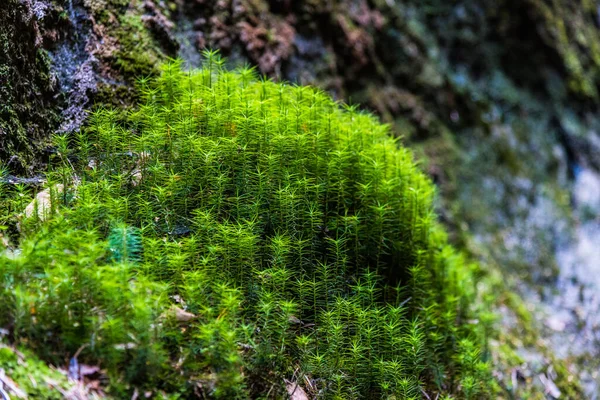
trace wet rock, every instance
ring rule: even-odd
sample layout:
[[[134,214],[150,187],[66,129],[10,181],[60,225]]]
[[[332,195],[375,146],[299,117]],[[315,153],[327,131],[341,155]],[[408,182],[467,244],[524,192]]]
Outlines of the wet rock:
[[[142,20],[146,26],[154,35],[167,55],[176,56],[180,46],[173,34],[173,31],[175,24],[165,16],[157,6],[151,1],[144,1],[144,7],[149,14],[142,16]]]
[[[53,20],[50,15],[57,10],[47,2],[7,0],[0,3],[0,80],[0,160],[6,162],[10,160],[10,166],[15,172],[31,172],[40,160],[36,158],[41,155],[49,134],[58,124],[58,109],[55,98],[57,88],[52,77],[49,60],[42,49],[47,34],[50,28],[45,25]]]
[[[273,73],[279,77],[281,74],[280,65],[284,62],[288,60],[292,53],[295,34],[295,30],[288,22],[281,20],[275,20],[269,26],[261,22],[255,25],[245,21],[240,22],[237,26],[240,31],[240,38],[253,59],[257,60],[260,71],[267,73]]]
[[[566,322],[559,318],[555,316],[550,316],[546,321],[546,325],[551,329],[558,332],[562,332],[564,331],[566,326]]]
[[[62,111],[63,121],[58,132],[69,133],[79,130],[84,123],[87,117],[86,109],[90,108],[92,96],[96,93],[98,84],[97,79],[97,74],[94,69],[98,61],[91,55],[79,68],[74,76],[72,89],[68,94],[67,107]]]
[[[61,184],[57,184],[49,188],[48,188],[38,193],[32,201],[27,206],[23,212],[24,218],[30,218],[35,217],[42,221],[46,220],[51,214],[54,208],[56,210],[56,204],[52,207],[52,201],[63,194],[64,190],[64,186]]]

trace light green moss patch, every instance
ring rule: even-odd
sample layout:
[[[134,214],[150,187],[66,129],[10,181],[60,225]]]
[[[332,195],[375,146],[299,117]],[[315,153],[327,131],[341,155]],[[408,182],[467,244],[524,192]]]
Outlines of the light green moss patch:
[[[412,154],[389,135],[388,127],[353,107],[341,106],[316,89],[257,80],[251,68],[226,73],[218,56],[208,52],[204,70],[185,73],[178,63],[167,64],[158,79],[141,81],[142,100],[138,110],[123,116],[103,108],[92,115],[89,129],[75,138],[56,137],[59,166],[49,175],[48,192],[51,216],[44,221],[34,218],[21,220],[21,255],[0,258],[0,274],[5,280],[0,317],[2,325],[11,326],[13,336],[49,359],[60,359],[86,345],[80,359],[102,366],[110,377],[110,392],[123,397],[137,387],[187,396],[199,393],[217,399],[283,397],[286,392],[285,380],[296,382],[309,394],[331,398],[421,398],[424,392],[431,396],[486,397],[495,389],[486,360],[484,316],[474,309],[476,267],[449,246],[444,230],[436,223],[432,208],[434,189],[428,178],[414,165]],[[4,201],[11,210],[28,201],[11,190],[4,191]]]
[[[3,378],[11,384],[9,385],[4,385],[4,390],[11,396],[15,398],[24,398],[24,396],[33,399],[40,399],[57,400],[64,399],[66,394],[73,391],[77,383],[68,381],[65,371],[60,371],[55,368],[50,367],[38,358],[30,351],[23,348],[18,350],[10,347],[0,342],[0,367],[4,374]],[[80,393],[87,393],[82,387]]]

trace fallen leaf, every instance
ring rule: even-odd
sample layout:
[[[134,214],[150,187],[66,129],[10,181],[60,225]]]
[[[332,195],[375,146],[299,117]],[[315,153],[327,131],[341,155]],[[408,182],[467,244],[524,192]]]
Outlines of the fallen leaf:
[[[196,318],[196,315],[192,313],[186,311],[176,306],[172,306],[170,310],[174,315],[176,320],[180,322],[187,322]]]
[[[82,364],[80,366],[80,375],[82,376],[86,376],[95,374],[100,372],[100,368],[97,366],[92,366],[88,365]]]
[[[309,400],[308,396],[304,390],[298,383],[292,382],[288,380],[285,380],[286,387],[290,400]]]
[[[3,236],[1,232],[0,235],[0,245],[5,248],[9,248],[10,247],[10,243],[8,239]]]
[[[17,386],[17,384],[10,378],[5,375],[4,369],[0,369],[0,388],[5,387],[9,392],[14,394],[18,398],[23,399],[27,399],[27,394]]]
[[[130,343],[120,344],[118,344],[114,345],[114,348],[118,350],[121,350],[132,349],[136,347],[136,344],[131,342]]]
[[[544,374],[543,373],[538,375],[539,378],[545,388],[545,393],[550,395],[551,396],[556,399],[560,399],[561,393],[559,389],[554,382],[550,379]]]

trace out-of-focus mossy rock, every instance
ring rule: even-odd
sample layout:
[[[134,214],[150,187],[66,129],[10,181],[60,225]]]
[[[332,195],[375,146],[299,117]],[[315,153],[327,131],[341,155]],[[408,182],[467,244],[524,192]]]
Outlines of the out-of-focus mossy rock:
[[[152,23],[152,2],[87,0],[6,0],[0,6],[0,159],[8,164],[13,173],[32,175],[39,172],[48,157],[50,138],[55,132],[71,132],[80,128],[86,119],[85,109],[96,101],[123,107],[132,105],[135,98],[134,81],[139,76],[156,73],[159,63],[167,57],[177,54],[153,33],[157,25]],[[160,12],[159,6],[155,9],[162,17],[161,21],[173,25]]]
[[[531,197],[538,197],[537,188],[525,191],[507,182],[512,175],[524,175],[528,181],[541,182],[554,197],[562,197],[557,182],[565,177],[563,165],[581,156],[589,163],[596,163],[593,155],[597,148],[584,138],[598,125],[593,115],[597,107],[597,18],[595,8],[584,2],[505,1],[497,2],[448,2],[376,1],[324,1],[296,2],[256,0],[181,2],[102,0],[36,1],[45,13],[35,13],[27,1],[13,11],[30,19],[32,25],[57,27],[41,33],[60,38],[43,42],[53,61],[50,69],[64,94],[32,110],[47,113],[59,107],[64,109],[60,129],[75,131],[85,119],[84,108],[94,101],[125,107],[136,101],[135,78],[156,73],[159,62],[179,53],[194,65],[201,60],[197,52],[206,46],[220,49],[235,62],[252,62],[262,73],[301,83],[315,84],[343,98],[352,98],[376,111],[414,143],[418,143],[429,162],[428,170],[442,187],[444,198],[457,199],[461,192],[482,200],[481,205],[463,209],[466,224],[495,225],[514,219],[511,215],[494,219],[490,210],[498,207],[483,193],[475,194],[468,188],[455,189],[463,182],[471,181],[469,174],[474,168],[462,155],[474,146],[481,149],[481,157],[471,157],[474,164],[491,157],[486,173],[496,171],[498,186]],[[25,115],[7,120],[12,123],[41,125],[38,136],[47,137],[58,128],[56,120]],[[14,153],[39,147],[37,138],[24,140],[23,129],[11,130],[9,142],[21,143]],[[45,75],[44,68],[37,67],[29,55],[30,74]],[[6,46],[25,46],[11,36]],[[73,76],[87,75],[80,88]],[[61,49],[78,49],[75,55],[63,54]],[[552,264],[532,257],[538,265]],[[514,202],[517,195],[501,200]],[[39,89],[34,99],[42,102]],[[28,91],[12,90],[19,96]],[[475,188],[483,186],[478,178]]]
[[[134,95],[130,86],[135,77],[156,72],[158,61],[179,53],[193,63],[200,61],[197,50],[206,47],[219,48],[234,60],[249,61],[258,66],[261,72],[304,83],[316,83],[343,98],[351,96],[381,113],[387,120],[407,123],[422,135],[437,135],[440,124],[449,126],[486,125],[481,119],[489,100],[515,101],[525,107],[528,99],[506,92],[494,96],[494,88],[480,85],[477,95],[460,87],[462,83],[476,84],[496,76],[505,77],[534,96],[534,100],[549,98],[563,102],[570,94],[583,101],[597,104],[598,46],[597,11],[592,3],[560,1],[554,2],[538,0],[525,1],[475,2],[467,0],[455,2],[374,1],[351,0],[295,2],[258,0],[173,2],[131,0],[40,0],[35,2],[21,2],[11,13],[41,27],[42,36],[48,26],[70,47],[81,47],[96,59],[95,72],[98,76],[98,93],[103,101],[130,104]],[[25,41],[15,43],[15,37],[8,37],[11,46],[24,46]],[[43,47],[52,53],[57,51],[48,41]],[[17,22],[6,20],[9,31]],[[376,96],[381,89],[387,96]]]
[[[102,108],[92,115],[88,129],[75,137],[57,137],[57,167],[50,173],[43,213],[20,218],[20,248],[0,256],[1,295],[0,322],[13,340],[28,346],[45,359],[59,363],[79,351],[78,361],[100,366],[110,379],[106,391],[117,396],[130,396],[135,388],[189,397],[194,395],[218,398],[283,398],[296,390],[324,398],[416,398],[455,395],[461,398],[486,398],[495,390],[484,340],[490,320],[475,302],[476,268],[449,246],[443,229],[436,223],[433,208],[434,187],[428,178],[416,167],[411,156],[376,118],[349,106],[341,107],[318,89],[257,80],[251,68],[227,73],[212,53],[201,71],[184,72],[178,63],[166,65],[159,79],[141,81],[142,103],[127,115]],[[3,188],[6,226],[16,223],[9,215],[29,201],[20,188]]]
[[[0,160],[7,161],[17,170],[23,170],[32,165],[35,156],[39,156],[44,146],[48,144],[49,135],[59,121],[53,97],[56,93],[56,83],[52,77],[49,58],[43,49],[43,37],[40,32],[41,28],[36,13],[44,13],[43,9],[36,10],[27,3],[14,0],[5,0],[0,5]]]
[[[131,105],[135,98],[134,79],[141,75],[154,74],[160,60],[180,54],[193,64],[199,61],[198,50],[206,46],[220,49],[234,60],[252,62],[263,73],[303,83],[317,84],[343,98],[351,97],[372,108],[417,141],[438,138],[448,129],[455,132],[471,128],[488,132],[490,125],[511,124],[506,119],[525,115],[524,120],[570,138],[569,142],[583,153],[587,147],[580,142],[591,123],[581,112],[593,111],[597,105],[598,48],[597,9],[586,2],[505,1],[497,2],[448,2],[376,1],[325,1],[295,2],[258,0],[182,2],[91,0],[22,2],[10,9],[11,0],[3,5],[14,17],[7,17],[5,31],[20,33],[8,35],[4,46],[26,49],[29,81],[37,82],[35,77],[47,75],[45,64],[36,64],[36,58],[49,51],[54,61],[51,68],[68,99],[73,93],[73,85],[64,82],[88,65],[76,53],[70,65],[60,58],[61,48],[76,48],[92,57],[95,84],[83,100],[78,95],[66,101],[67,112],[72,103],[90,104],[93,99],[111,104]],[[51,119],[21,115],[16,121],[39,124],[46,137],[55,130]],[[49,106],[31,108],[37,112],[54,109],[57,103],[39,90],[29,91],[36,101],[46,98]],[[438,168],[442,162],[431,156],[434,164],[430,171],[446,182],[455,178]],[[507,164],[521,156],[509,148]],[[69,128],[76,129],[82,122],[79,116]],[[11,81],[20,82],[12,65]],[[46,40],[40,45],[36,25]],[[20,146],[35,146],[36,138]],[[547,168],[556,160],[548,159],[543,163]],[[542,108],[549,117],[536,116]],[[19,97],[28,90],[13,90]],[[15,29],[21,20],[26,21],[25,26]],[[46,84],[34,83],[33,87],[44,88]],[[70,113],[80,113],[81,105]],[[428,145],[428,154],[436,154]]]

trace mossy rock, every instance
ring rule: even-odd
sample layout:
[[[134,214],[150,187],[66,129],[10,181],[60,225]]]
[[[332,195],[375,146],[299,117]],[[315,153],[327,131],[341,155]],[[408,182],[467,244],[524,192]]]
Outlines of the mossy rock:
[[[50,144],[49,133],[58,125],[58,112],[55,99],[56,85],[51,75],[49,58],[41,46],[43,41],[37,21],[28,5],[14,0],[7,0],[0,3],[0,160],[9,162],[13,170],[21,172],[31,172],[32,167],[37,166],[43,149]]]

